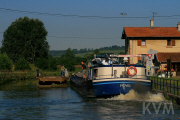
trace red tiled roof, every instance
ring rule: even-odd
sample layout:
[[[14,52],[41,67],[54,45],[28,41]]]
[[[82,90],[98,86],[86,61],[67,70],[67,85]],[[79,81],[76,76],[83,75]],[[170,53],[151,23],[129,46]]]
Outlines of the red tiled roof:
[[[180,62],[180,52],[158,52],[156,55],[159,62],[166,62],[168,61],[166,60],[171,58],[171,62]]]
[[[180,31],[177,30],[177,27],[156,27],[152,28],[148,27],[124,27],[125,33],[127,37],[180,37]]]

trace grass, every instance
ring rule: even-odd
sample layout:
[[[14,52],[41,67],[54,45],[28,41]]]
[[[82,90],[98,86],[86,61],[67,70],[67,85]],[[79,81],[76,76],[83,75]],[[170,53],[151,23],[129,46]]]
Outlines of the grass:
[[[20,71],[16,71],[13,69],[10,71],[0,71],[0,84],[2,84],[13,81],[19,80],[32,79],[36,79],[36,74],[37,76],[36,70],[39,69],[39,73],[43,76],[61,76],[61,71],[59,67],[56,71],[54,71],[40,70],[40,69],[34,66],[34,64],[30,64],[31,70]],[[67,71],[69,72],[69,76],[71,76],[72,73],[74,73],[82,71],[82,68],[80,67],[78,68],[77,66],[74,71],[71,72]]]
[[[10,72],[2,73],[1,71],[0,78],[0,84],[2,84],[13,81],[21,80],[32,79],[36,79],[36,73],[31,71],[26,72],[28,71],[24,72]]]
[[[171,93],[175,95],[180,95],[180,79],[176,78],[161,78],[155,77],[151,77],[149,78],[153,81],[153,85],[152,88],[159,90],[168,91],[166,92]],[[178,87],[178,91],[177,89]]]

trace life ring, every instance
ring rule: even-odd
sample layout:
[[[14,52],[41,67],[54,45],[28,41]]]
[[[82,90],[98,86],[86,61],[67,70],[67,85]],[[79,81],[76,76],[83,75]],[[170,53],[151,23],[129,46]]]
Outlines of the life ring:
[[[133,66],[129,66],[127,69],[127,72],[129,76],[133,76],[137,74],[137,68]],[[134,73],[132,75],[129,70],[130,69],[134,69]]]

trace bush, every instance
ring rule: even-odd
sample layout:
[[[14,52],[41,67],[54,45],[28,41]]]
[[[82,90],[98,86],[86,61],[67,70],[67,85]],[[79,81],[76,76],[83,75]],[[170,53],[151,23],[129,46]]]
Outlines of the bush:
[[[48,59],[42,58],[37,58],[35,62],[35,66],[43,70],[45,70],[49,68],[48,65],[49,67],[48,63]]]
[[[49,60],[49,70],[57,70],[57,63],[58,65],[57,60],[56,58],[49,58],[48,62]]]
[[[65,65],[65,69],[66,67],[68,71],[74,71],[75,69],[74,65],[74,61],[70,61],[70,60],[66,62],[65,61],[64,67]]]
[[[0,70],[11,70],[12,68],[12,63],[8,56],[5,54],[0,54]]]
[[[53,58],[47,58],[49,59],[43,58],[38,58],[35,62],[35,66],[39,68],[39,69],[46,70],[57,70],[57,59]]]
[[[27,70],[31,70],[31,69],[28,62],[23,58],[19,59],[15,64],[15,70],[24,70],[22,71]]]

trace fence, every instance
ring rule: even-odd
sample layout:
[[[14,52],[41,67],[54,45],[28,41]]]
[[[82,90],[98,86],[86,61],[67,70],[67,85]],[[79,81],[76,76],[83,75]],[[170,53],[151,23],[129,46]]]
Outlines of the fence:
[[[152,89],[160,90],[167,91],[165,92],[170,93],[176,95],[180,95],[180,80],[176,80],[169,78],[161,78],[150,76],[152,77],[147,78],[150,79],[152,82]]]

